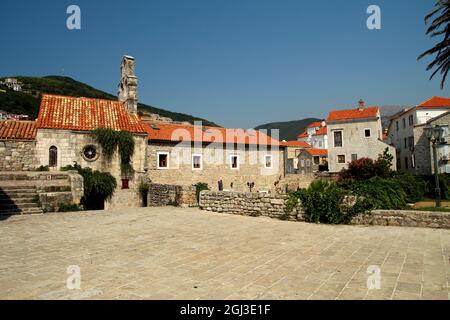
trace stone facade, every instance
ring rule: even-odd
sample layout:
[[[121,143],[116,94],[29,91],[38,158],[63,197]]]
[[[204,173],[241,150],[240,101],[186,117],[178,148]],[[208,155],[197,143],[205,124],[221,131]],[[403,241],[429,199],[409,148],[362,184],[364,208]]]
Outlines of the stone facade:
[[[239,192],[249,191],[248,182],[255,182],[253,190],[266,191],[275,191],[278,182],[284,177],[284,164],[283,151],[279,149],[273,150],[253,150],[246,146],[240,146],[234,150],[228,150],[221,145],[213,148],[202,146],[198,148],[193,148],[190,144],[186,145],[179,145],[167,143],[158,143],[150,140],[148,144],[147,153],[147,173],[152,182],[160,184],[179,185],[190,186],[199,183],[207,183],[211,190],[218,190],[218,181],[222,179],[224,190],[241,191]],[[162,169],[157,166],[158,154],[162,152],[169,153],[169,167]],[[203,155],[202,169],[194,169],[192,165],[192,155],[197,154]],[[230,166],[230,155],[239,155],[239,168],[233,170]],[[266,155],[272,155],[272,168],[265,168],[264,159]]]
[[[338,172],[347,167],[354,158],[358,159],[366,157],[376,160],[383,152],[387,147],[390,154],[394,156],[393,169],[395,170],[396,157],[396,152],[394,147],[385,143],[381,140],[382,130],[380,116],[375,119],[357,119],[345,121],[338,121],[336,122],[328,121],[328,142],[329,140],[328,156],[329,172]],[[336,146],[334,139],[334,132],[342,132],[342,146]],[[370,130],[370,136],[366,138],[365,134],[366,130]],[[341,164],[339,159],[342,155],[344,160]]]
[[[202,191],[200,195],[199,207],[203,210],[231,214],[251,216],[262,216],[286,220],[297,221],[304,221],[302,212],[295,209],[291,211],[286,209],[286,201],[288,196],[284,194],[244,193],[232,192],[220,192]]]
[[[192,186],[169,185],[157,184],[153,183],[149,185],[148,200],[148,206],[155,207],[173,205],[184,207],[190,207],[197,206],[196,192],[196,188]]]
[[[277,194],[245,193],[228,192],[223,192],[201,191],[199,205],[202,210],[231,214],[251,216],[264,216],[278,219],[305,222],[304,214],[301,208],[294,209],[290,212],[286,207],[286,201],[289,195]],[[394,210],[375,210],[369,213],[355,217],[350,224],[365,225],[396,226],[438,228],[450,229],[450,214],[437,212],[410,211]]]
[[[32,170],[36,168],[38,163],[36,155],[36,141],[29,141],[7,140],[0,140],[0,171],[27,171]]]

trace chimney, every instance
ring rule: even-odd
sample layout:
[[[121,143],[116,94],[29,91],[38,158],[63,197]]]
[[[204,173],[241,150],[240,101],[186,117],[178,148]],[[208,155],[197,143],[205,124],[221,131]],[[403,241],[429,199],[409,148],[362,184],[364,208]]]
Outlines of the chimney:
[[[135,74],[135,61],[133,57],[129,56],[125,56],[122,58],[121,69],[121,75],[118,92],[118,97],[119,101],[125,104],[127,111],[131,114],[137,114],[137,106],[138,102],[137,93],[137,78]]]
[[[360,99],[358,102],[358,110],[361,111],[365,109],[365,103],[363,99]]]

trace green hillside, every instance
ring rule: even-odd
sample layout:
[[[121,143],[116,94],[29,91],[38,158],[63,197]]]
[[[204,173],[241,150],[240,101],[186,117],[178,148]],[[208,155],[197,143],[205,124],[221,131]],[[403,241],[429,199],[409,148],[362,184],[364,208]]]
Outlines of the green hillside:
[[[280,129],[279,133],[280,135],[279,140],[285,140],[289,141],[296,140],[299,133],[303,132],[306,127],[311,123],[317,121],[321,121],[321,119],[311,118],[306,119],[291,121],[270,123],[258,126],[258,127],[254,128],[258,130],[263,129],[268,130],[268,134],[271,134],[270,130],[275,129]]]
[[[13,77],[24,83],[23,88],[27,93],[8,90],[4,87],[0,87],[7,92],[0,91],[0,109],[12,113],[28,115],[32,119],[36,119],[40,103],[40,94],[45,93],[79,97],[96,98],[111,100],[117,100],[116,96],[102,91],[68,77],[56,76],[47,76],[45,77]],[[181,113],[173,112],[140,103],[138,106],[139,111],[143,113],[155,113],[161,116],[170,118],[176,121],[187,121],[192,123],[195,121],[202,121],[204,125],[213,126],[219,126],[214,123],[204,119]],[[0,78],[1,81],[6,78]]]

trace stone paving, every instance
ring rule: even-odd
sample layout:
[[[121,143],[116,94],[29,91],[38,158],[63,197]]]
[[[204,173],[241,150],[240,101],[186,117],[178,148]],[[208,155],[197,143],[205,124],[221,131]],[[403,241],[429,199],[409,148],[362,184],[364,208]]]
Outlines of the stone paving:
[[[49,214],[42,216],[15,216],[0,222],[0,299],[449,299],[450,258],[450,230],[390,227],[332,226],[210,213],[194,209],[166,207],[94,212]],[[67,268],[72,265],[79,266],[81,273],[81,290],[70,290],[66,288]],[[379,266],[381,271],[381,286],[379,290],[367,288],[368,268],[371,264]]]

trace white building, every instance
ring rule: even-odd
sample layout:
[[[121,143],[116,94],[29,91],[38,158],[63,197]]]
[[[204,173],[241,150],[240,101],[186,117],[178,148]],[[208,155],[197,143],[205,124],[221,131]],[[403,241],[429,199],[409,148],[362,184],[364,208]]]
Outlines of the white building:
[[[303,141],[308,143],[312,148],[321,149],[327,149],[328,147],[327,126],[325,120],[320,122],[314,122],[308,125],[304,132],[298,135],[298,141]]]
[[[347,167],[350,162],[361,158],[369,158],[376,160],[388,148],[389,153],[393,155],[395,160],[395,148],[382,141],[382,126],[379,107],[374,106],[365,108],[364,101],[360,100],[358,107],[353,109],[332,111],[330,112],[327,120],[328,130],[328,160],[330,172],[338,172]],[[395,169],[395,162],[392,167]]]
[[[450,98],[437,97],[433,97],[418,105],[400,112],[391,119],[388,132],[388,143],[394,145],[396,149],[397,161],[397,170],[404,172],[408,172],[418,174],[427,174],[430,172],[429,165],[429,155],[418,151],[417,147],[419,143],[422,145],[426,142],[420,141],[426,139],[421,127],[427,123],[449,111],[450,111]]]

